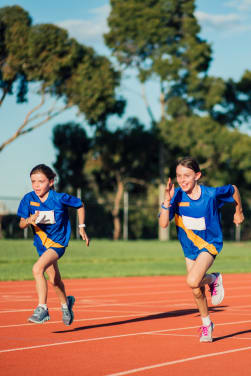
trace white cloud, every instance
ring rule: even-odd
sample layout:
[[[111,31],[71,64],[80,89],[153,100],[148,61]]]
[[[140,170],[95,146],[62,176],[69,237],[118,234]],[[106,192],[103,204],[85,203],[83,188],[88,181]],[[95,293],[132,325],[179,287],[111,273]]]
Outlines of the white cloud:
[[[221,32],[225,33],[226,32],[230,34],[237,32],[242,32],[246,31],[251,30],[251,25],[245,21],[245,17],[241,15],[236,13],[222,14],[209,14],[198,10],[195,14],[201,26],[208,28],[212,30]],[[250,2],[251,0],[245,0]]]
[[[102,35],[108,31],[107,21],[106,21],[110,11],[110,6],[102,6],[104,7],[90,9],[89,13],[93,15],[91,18],[85,19],[70,19],[59,22],[57,25],[67,30],[70,36],[75,38],[81,43],[88,45],[92,45],[99,44],[103,43],[103,39]]]
[[[234,8],[239,11],[251,11],[251,0],[232,0],[227,2],[223,5]]]

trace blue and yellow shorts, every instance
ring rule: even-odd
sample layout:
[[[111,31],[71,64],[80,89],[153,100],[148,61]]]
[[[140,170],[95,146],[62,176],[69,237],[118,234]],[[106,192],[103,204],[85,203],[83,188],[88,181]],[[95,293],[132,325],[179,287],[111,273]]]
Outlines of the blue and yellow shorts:
[[[60,259],[64,254],[66,249],[66,247],[52,247],[46,248],[45,246],[41,246],[38,248],[37,246],[37,250],[39,257],[45,252],[49,249],[53,249],[58,255]]]

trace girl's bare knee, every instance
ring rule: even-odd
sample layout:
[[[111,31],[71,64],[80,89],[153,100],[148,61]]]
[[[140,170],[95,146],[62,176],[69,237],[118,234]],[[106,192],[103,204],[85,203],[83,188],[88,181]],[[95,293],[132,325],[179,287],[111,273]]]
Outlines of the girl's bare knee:
[[[43,274],[43,269],[36,263],[33,265],[32,272],[34,276],[35,277],[40,275]]]
[[[199,284],[196,278],[192,275],[188,275],[187,278],[187,283],[190,288],[194,289],[199,288]]]

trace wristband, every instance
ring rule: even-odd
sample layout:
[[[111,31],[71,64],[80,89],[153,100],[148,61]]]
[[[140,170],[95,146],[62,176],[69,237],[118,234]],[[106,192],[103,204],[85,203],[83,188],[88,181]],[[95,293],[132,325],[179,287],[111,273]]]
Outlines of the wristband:
[[[170,204],[169,207],[165,207],[163,202],[161,205],[161,209],[162,208],[166,210],[170,210],[168,209],[172,206]]]
[[[86,225],[84,224],[79,224],[78,226],[79,228],[86,227]]]

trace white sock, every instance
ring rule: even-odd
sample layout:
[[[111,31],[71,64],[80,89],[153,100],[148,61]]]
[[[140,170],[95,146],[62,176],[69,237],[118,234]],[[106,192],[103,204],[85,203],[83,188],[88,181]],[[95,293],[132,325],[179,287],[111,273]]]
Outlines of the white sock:
[[[203,326],[209,326],[211,322],[209,314],[207,317],[201,317]]]
[[[37,305],[45,309],[46,311],[48,309],[46,304],[41,304]]]
[[[63,309],[64,307],[65,309],[68,308],[67,303],[61,304]]]

